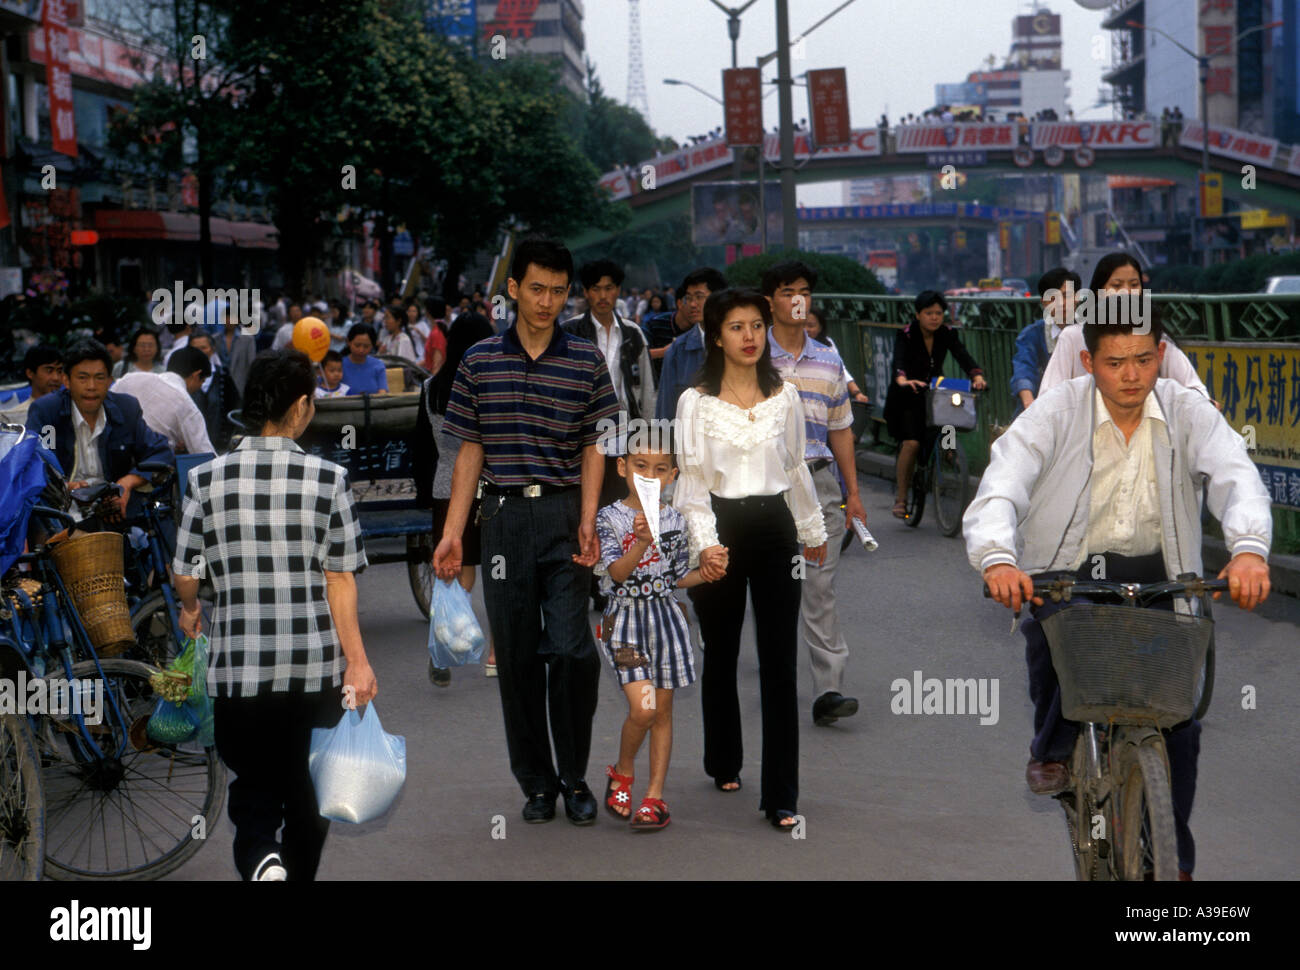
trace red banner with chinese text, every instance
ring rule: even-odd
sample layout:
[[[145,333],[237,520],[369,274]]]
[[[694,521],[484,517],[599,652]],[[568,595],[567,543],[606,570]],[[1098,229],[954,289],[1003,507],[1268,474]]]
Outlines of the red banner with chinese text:
[[[723,84],[727,146],[759,146],[763,140],[761,72],[758,68],[732,68],[723,71]]]
[[[54,151],[73,157],[77,156],[68,33],[64,0],[44,0],[42,19],[46,58],[46,76],[52,144]]]
[[[851,134],[846,72],[844,68],[813,70],[807,71],[807,87],[813,144],[819,147],[834,147],[850,144]]]

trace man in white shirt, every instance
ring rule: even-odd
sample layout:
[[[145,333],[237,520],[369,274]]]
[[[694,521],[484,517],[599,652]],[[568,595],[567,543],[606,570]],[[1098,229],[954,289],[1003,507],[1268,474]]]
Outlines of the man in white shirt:
[[[23,368],[29,383],[29,396],[20,403],[16,403],[0,411],[0,421],[23,426],[31,404],[43,396],[64,386],[64,369],[60,352],[53,347],[45,344],[37,344],[29,349],[24,358]]]
[[[1080,726],[1061,717],[1059,687],[1041,620],[1066,605],[1033,598],[1033,576],[1148,583],[1201,572],[1200,501],[1204,482],[1207,505],[1221,523],[1232,558],[1218,576],[1228,580],[1230,597],[1247,610],[1266,599],[1270,586],[1267,560],[1272,528],[1269,497],[1241,439],[1204,396],[1157,375],[1166,350],[1157,313],[1152,316],[1149,333],[1130,325],[1088,323],[1083,364],[1091,377],[1074,378],[1041,395],[994,444],[990,464],[963,520],[968,556],[998,602],[1018,611],[1023,603],[1032,603],[1033,617],[1023,622],[1035,731],[1026,777],[1032,792],[1053,795],[1068,785],[1067,763]],[[1188,880],[1194,866],[1194,844],[1188,824],[1196,782],[1200,726],[1194,718],[1169,730],[1166,735],[1180,872]]]
[[[196,347],[185,347],[175,352],[168,364],[167,372],[160,374],[133,372],[118,379],[111,388],[116,393],[130,395],[139,402],[147,425],[167,439],[175,453],[215,453],[203,414],[192,398],[213,370],[205,353]]]
[[[290,346],[292,342],[293,330],[297,322],[303,317],[302,307],[296,303],[291,303],[288,309],[288,321],[277,330],[271,349],[276,350],[281,350]]]

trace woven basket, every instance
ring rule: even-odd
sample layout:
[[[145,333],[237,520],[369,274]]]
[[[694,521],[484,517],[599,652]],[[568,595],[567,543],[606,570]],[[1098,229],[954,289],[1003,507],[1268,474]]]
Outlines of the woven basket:
[[[51,547],[52,559],[96,651],[104,657],[118,656],[135,644],[125,592],[123,565],[123,536],[113,532],[90,534],[63,541]]]

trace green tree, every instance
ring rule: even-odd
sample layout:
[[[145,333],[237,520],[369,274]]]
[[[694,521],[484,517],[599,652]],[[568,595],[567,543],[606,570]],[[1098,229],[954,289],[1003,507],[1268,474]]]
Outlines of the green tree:
[[[776,264],[788,260],[800,260],[815,269],[819,276],[816,291],[824,293],[884,294],[886,290],[872,271],[852,259],[840,255],[798,250],[782,250],[740,259],[726,269],[725,274],[731,285],[759,288],[763,271]]]
[[[586,66],[586,85],[587,101],[581,113],[582,148],[587,157],[601,174],[617,168],[623,168],[653,157],[657,150],[672,151],[677,147],[671,139],[659,137],[638,111],[607,96],[596,73],[594,64],[588,59]]]

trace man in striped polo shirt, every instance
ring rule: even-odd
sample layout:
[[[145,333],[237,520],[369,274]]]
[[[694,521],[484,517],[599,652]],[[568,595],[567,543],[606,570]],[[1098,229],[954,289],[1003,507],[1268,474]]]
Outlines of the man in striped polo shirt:
[[[825,562],[819,566],[808,564],[802,586],[801,637],[808,646],[814,682],[813,721],[824,727],[857,712],[858,700],[840,694],[849,649],[838,623],[834,586],[843,535],[849,519],[856,517],[866,523],[866,513],[860,501],[854,455],[851,406],[841,358],[835,350],[807,336],[804,327],[818,273],[800,261],[786,261],[772,266],[763,274],[761,286],[773,309],[771,360],[785,380],[797,386],[804,406],[806,434],[805,453],[823,511],[828,540]],[[844,513],[840,510],[842,478],[847,499]]]
[[[530,823],[554,819],[556,794],[563,794],[567,816],[574,824],[590,824],[596,817],[596,799],[585,782],[600,667],[586,611],[591,568],[600,556],[595,524],[605,464],[598,446],[598,422],[617,417],[618,405],[604,361],[596,345],[556,326],[568,295],[574,268],[570,252],[559,243],[529,239],[517,246],[507,290],[518,307],[518,321],[502,334],[476,343],[465,354],[455,376],[446,410],[445,431],[463,440],[454,468],[451,498],[443,534],[433,558],[438,577],[451,580],[461,569],[461,539],[478,483],[482,480],[481,537],[485,603],[496,648],[498,676],[511,769],[528,799],[522,815]]]

